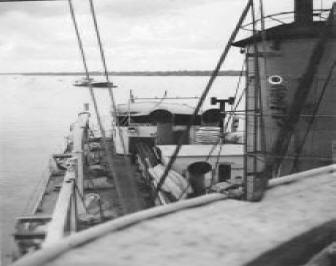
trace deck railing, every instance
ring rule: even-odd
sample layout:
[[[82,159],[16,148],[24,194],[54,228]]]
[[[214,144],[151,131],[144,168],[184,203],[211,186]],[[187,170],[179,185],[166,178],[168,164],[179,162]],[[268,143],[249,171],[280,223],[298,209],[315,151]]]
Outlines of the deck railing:
[[[268,15],[263,18],[267,27],[268,28],[273,27],[278,25],[287,24],[294,22],[295,16],[295,12],[293,11],[288,11],[286,12],[281,12]],[[316,21],[326,21],[329,13],[331,9],[314,9],[313,12],[313,20]],[[246,24],[241,27],[243,30],[252,31],[253,31],[253,23],[251,22]],[[256,28],[261,23],[261,19],[259,18],[260,19],[256,19]]]
[[[44,247],[59,241],[64,237],[67,231],[71,233],[77,231],[77,224],[78,214],[85,211],[85,207],[83,203],[84,173],[84,146],[88,137],[88,123],[90,114],[87,111],[79,114],[77,121],[73,124],[72,131],[72,139],[73,143],[72,152],[72,156],[68,160],[67,170],[61,187],[52,217],[47,229],[45,241],[43,245]]]

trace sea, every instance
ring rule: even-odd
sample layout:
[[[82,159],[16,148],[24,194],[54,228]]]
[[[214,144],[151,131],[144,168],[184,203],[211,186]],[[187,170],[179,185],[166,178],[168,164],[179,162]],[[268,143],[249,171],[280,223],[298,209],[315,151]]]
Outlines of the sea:
[[[84,103],[88,103],[93,114],[93,107],[88,89],[84,87],[76,87],[72,85],[80,76],[38,76],[16,75],[0,75],[0,82],[1,86],[0,107],[0,191],[1,254],[2,265],[7,265],[11,258],[11,253],[13,245],[12,235],[14,231],[15,217],[29,213],[29,209],[34,202],[34,193],[41,182],[48,174],[48,162],[51,154],[63,152],[65,144],[65,139],[69,132],[71,123],[75,121],[78,113],[82,111]],[[117,104],[127,102],[131,91],[135,98],[162,97],[167,90],[167,97],[199,97],[204,89],[209,79],[209,76],[116,76],[111,78],[114,84],[118,86],[113,92]],[[238,77],[222,76],[217,78],[202,108],[206,109],[211,108],[210,97],[226,98],[234,95],[238,81]],[[100,115],[103,119],[106,131],[110,130],[110,123],[111,102],[107,89],[96,88],[95,92],[98,102]],[[180,102],[195,106],[198,99],[175,99],[170,101]],[[94,77],[98,80],[103,80],[103,77]],[[94,125],[94,115],[92,115]]]

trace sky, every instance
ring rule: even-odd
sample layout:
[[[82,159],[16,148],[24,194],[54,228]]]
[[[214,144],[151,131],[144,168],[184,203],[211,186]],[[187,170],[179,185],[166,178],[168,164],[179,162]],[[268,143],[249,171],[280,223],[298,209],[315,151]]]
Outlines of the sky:
[[[94,0],[100,29],[109,70],[121,71],[140,70],[206,70],[213,69],[247,1],[243,0]],[[55,2],[32,2],[0,3],[0,72],[82,71],[83,68],[69,11],[67,1]],[[89,2],[85,0],[73,0],[76,14],[79,23],[90,70],[94,71],[102,69],[92,21],[89,10]],[[293,10],[293,0],[264,0],[265,13],[269,14],[277,12]],[[238,49],[234,49],[222,69],[240,69],[242,57]],[[324,7],[329,7],[332,0],[315,0],[314,4],[319,7],[323,1]],[[239,37],[243,37],[249,33],[245,33]]]

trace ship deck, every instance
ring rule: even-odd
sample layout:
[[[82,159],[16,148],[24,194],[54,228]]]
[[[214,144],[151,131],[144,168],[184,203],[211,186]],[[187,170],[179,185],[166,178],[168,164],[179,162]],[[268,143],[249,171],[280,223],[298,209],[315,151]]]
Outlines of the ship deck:
[[[115,167],[116,177],[116,184],[118,184],[118,188],[120,192],[120,196],[118,200],[123,207],[125,214],[130,213],[136,212],[146,208],[146,203],[144,199],[144,195],[140,194],[138,183],[142,182],[140,176],[137,172],[136,166],[132,165],[128,156],[116,155],[116,154],[112,156],[113,164]]]
[[[111,139],[107,139],[106,142],[111,153],[111,158],[114,169],[114,177],[109,170],[106,151],[102,147],[101,139],[94,142],[96,150],[89,153],[92,154],[93,152],[102,153],[99,162],[90,160],[91,156],[88,156],[83,187],[85,198],[86,210],[78,214],[77,226],[79,231],[89,228],[100,223],[115,219],[123,215],[139,211],[152,206],[152,204],[148,189],[143,183],[135,165],[132,165],[128,156],[121,156],[112,153],[113,147],[113,143]],[[14,236],[18,246],[13,251],[15,257],[19,257],[28,252],[41,248],[48,235],[50,225],[55,213],[56,206],[59,200],[62,188],[66,183],[65,181],[67,170],[58,168],[55,163],[52,171],[39,186],[36,196],[36,201],[30,210],[22,216],[17,218],[16,229]],[[67,159],[71,157],[71,153],[59,154],[54,156]],[[69,228],[64,228],[64,237],[73,233]],[[93,199],[91,202],[89,198]]]
[[[67,265],[209,265],[303,265],[316,253],[320,251],[335,240],[336,226],[336,214],[335,210],[336,194],[336,166],[331,166],[325,170],[316,171],[311,174],[303,175],[299,178],[288,179],[284,184],[271,186],[261,202],[256,203],[227,199],[223,196],[211,194],[203,197],[161,207],[154,208],[131,215],[123,217],[69,237],[54,247],[36,252],[31,257],[18,261],[18,265],[46,265],[50,266]],[[204,205],[198,205],[190,208],[192,201],[204,202]],[[216,201],[208,200],[217,197]],[[183,205],[189,208],[179,208]]]

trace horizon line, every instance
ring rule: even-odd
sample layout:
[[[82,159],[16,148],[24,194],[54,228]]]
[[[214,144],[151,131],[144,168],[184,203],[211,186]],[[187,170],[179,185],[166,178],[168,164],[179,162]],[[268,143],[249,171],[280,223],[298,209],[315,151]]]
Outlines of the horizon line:
[[[129,71],[108,71],[108,74],[115,75],[186,75],[184,74],[191,75],[211,75],[213,71],[211,70],[155,70],[151,71],[143,70],[131,70]],[[81,71],[42,71],[44,72],[38,71],[34,71],[32,72],[0,72],[0,75],[85,75],[85,72]],[[243,72],[239,70],[221,70],[218,75],[239,75]],[[89,74],[92,75],[104,75],[104,71],[90,71]]]

